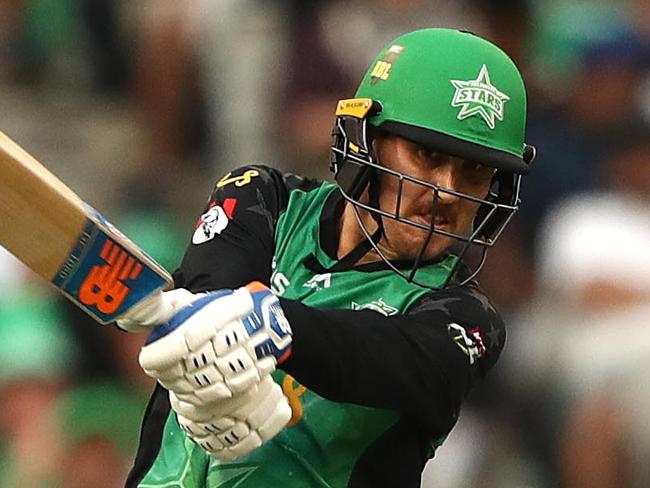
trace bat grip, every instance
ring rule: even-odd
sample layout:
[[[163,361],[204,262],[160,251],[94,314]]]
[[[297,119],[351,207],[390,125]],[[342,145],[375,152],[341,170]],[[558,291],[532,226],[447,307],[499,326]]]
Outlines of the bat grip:
[[[149,331],[154,327],[169,321],[174,314],[205,294],[194,294],[183,288],[166,291],[159,290],[143,300],[127,312],[116,322],[119,327],[130,332],[142,332]]]

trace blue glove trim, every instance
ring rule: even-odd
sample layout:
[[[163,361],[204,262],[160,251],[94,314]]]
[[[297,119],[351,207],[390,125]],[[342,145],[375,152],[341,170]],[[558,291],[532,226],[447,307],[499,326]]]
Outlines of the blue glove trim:
[[[286,324],[286,319],[284,313],[276,296],[268,289],[256,291],[251,293],[254,304],[252,313],[247,316],[243,322],[250,336],[265,326],[272,330],[281,338],[291,335],[291,331],[282,326],[278,317],[281,316]],[[258,360],[271,354],[278,359],[282,358],[290,347],[279,349],[271,338],[255,347],[255,352]],[[265,315],[262,309],[262,302],[268,310],[269,323],[263,324]]]
[[[166,323],[156,326],[152,331],[145,342],[145,346],[167,335],[172,332],[197,312],[205,306],[215,300],[233,293],[233,290],[225,289],[209,293],[205,296],[198,299],[180,310]]]

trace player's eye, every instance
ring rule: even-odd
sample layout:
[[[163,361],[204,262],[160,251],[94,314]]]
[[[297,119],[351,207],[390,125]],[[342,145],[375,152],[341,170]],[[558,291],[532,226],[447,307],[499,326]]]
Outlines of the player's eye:
[[[465,160],[463,163],[463,169],[466,174],[474,179],[478,180],[482,180],[487,179],[492,177],[496,171],[496,169],[489,166],[487,166],[475,161],[469,161]]]
[[[422,160],[428,158],[428,155],[429,151],[423,147],[419,146],[418,145],[416,152],[418,159]]]
[[[418,150],[418,157],[423,160],[424,160],[430,164],[435,166],[443,163],[449,157],[439,152],[427,149],[421,146]]]

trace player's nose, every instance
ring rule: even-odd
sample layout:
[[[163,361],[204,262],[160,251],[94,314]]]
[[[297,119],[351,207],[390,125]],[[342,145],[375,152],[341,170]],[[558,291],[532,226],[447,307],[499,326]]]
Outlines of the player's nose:
[[[459,178],[458,169],[453,161],[449,160],[442,164],[437,166],[433,171],[431,177],[431,181],[440,188],[436,196],[444,203],[451,203],[459,198],[452,192],[459,190],[456,188]]]

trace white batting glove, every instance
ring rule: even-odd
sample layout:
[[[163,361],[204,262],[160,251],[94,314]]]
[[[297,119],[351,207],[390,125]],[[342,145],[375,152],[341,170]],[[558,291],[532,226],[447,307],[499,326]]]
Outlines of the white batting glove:
[[[170,391],[170,401],[172,408],[176,413],[179,424],[186,434],[211,456],[224,461],[229,461],[249,453],[271,439],[286,426],[292,415],[290,406],[279,385],[267,374],[258,385],[254,385],[245,392],[230,399],[220,401],[208,406],[200,407],[184,402],[176,397],[174,393]]]
[[[277,299],[264,285],[255,282],[235,291],[225,290],[209,293],[177,312],[168,323],[155,327],[140,353],[139,361],[146,373],[175,395],[177,399],[195,406],[202,407],[244,392],[259,382],[290,354],[291,330]]]
[[[175,313],[199,298],[206,294],[202,293],[195,294],[183,288],[180,288],[165,292],[159,291],[150,296],[134,307],[121,317],[116,323],[120,328],[129,332],[138,332],[151,331],[153,326],[165,323],[170,320]]]

